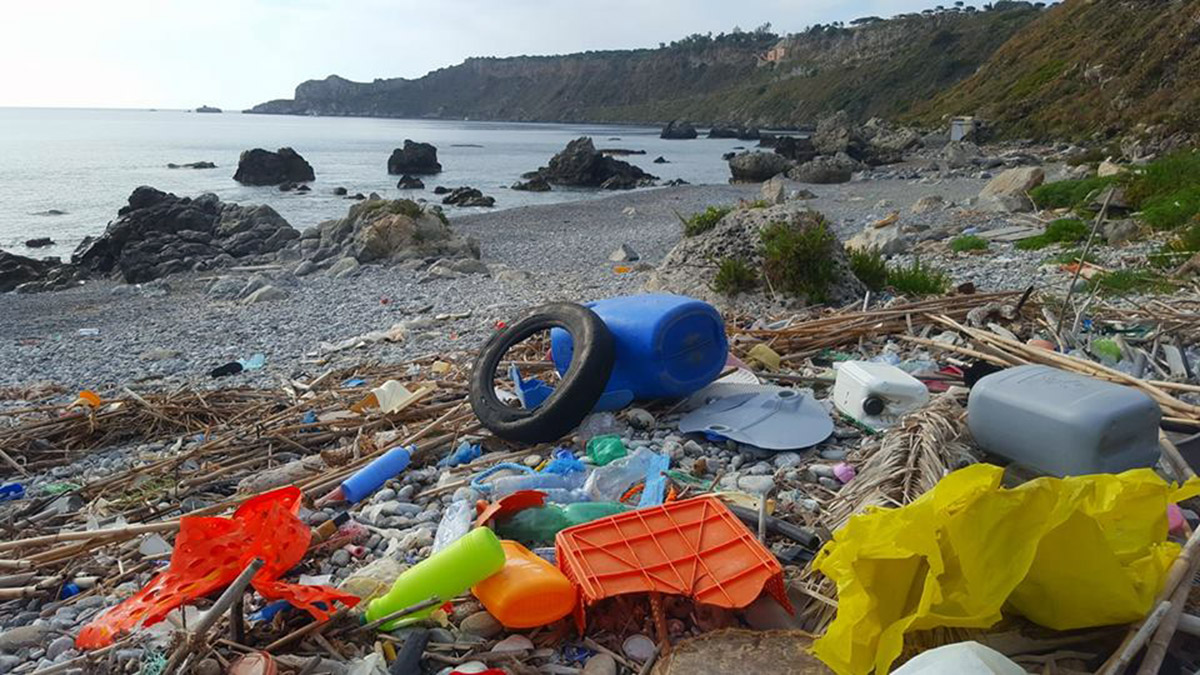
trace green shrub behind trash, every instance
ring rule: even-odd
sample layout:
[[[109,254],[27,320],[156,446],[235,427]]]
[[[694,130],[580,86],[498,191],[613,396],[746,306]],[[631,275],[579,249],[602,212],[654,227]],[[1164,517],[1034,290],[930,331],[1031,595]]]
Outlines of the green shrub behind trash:
[[[1089,290],[1098,287],[1098,293],[1102,295],[1123,295],[1141,293],[1169,293],[1175,289],[1175,285],[1170,280],[1155,272],[1147,269],[1124,269],[1097,274],[1089,281]]]
[[[1195,255],[1200,252],[1200,214],[1193,217],[1190,224],[1179,231],[1177,235],[1167,240],[1158,252],[1149,256],[1150,263],[1159,268],[1173,269],[1188,261]]]
[[[949,245],[951,250],[955,252],[963,252],[989,249],[989,241],[977,235],[961,235],[951,240]]]
[[[1108,186],[1118,180],[1115,175],[1105,177],[1095,177],[1077,180],[1069,180],[1046,183],[1031,190],[1029,194],[1035,204],[1041,209],[1064,208],[1079,208],[1085,205],[1089,196],[1095,191]]]
[[[1141,212],[1141,219],[1156,230],[1173,230],[1186,224],[1195,216],[1200,213],[1200,185],[1179,190],[1179,191],[1160,197],[1156,197],[1145,202]]]
[[[823,216],[815,212],[806,212],[791,222],[773,222],[761,230],[764,274],[774,290],[794,296],[804,296],[812,303],[824,303],[827,299],[828,286],[835,280],[835,267],[831,247],[841,244],[829,228]]]
[[[1055,243],[1074,243],[1084,241],[1089,234],[1090,228],[1088,224],[1078,219],[1064,218],[1050,222],[1043,234],[1016,242],[1016,248],[1023,250],[1039,250]]]
[[[922,264],[919,259],[915,259],[911,265],[895,267],[888,270],[888,283],[898,294],[916,296],[936,295],[944,293],[948,290],[951,282],[950,277],[942,270],[927,264]]]
[[[732,258],[720,260],[717,273],[712,283],[712,287],[715,292],[730,296],[751,290],[757,285],[758,279],[757,275],[751,267],[744,261]]]
[[[887,284],[888,272],[886,262],[877,248],[870,249],[853,249],[849,251],[849,257],[851,268],[856,277],[870,290],[874,292],[882,290]]]
[[[684,227],[684,235],[689,237],[699,235],[712,229],[728,214],[732,211],[732,207],[726,206],[709,206],[704,211],[696,213],[685,219],[681,217]]]

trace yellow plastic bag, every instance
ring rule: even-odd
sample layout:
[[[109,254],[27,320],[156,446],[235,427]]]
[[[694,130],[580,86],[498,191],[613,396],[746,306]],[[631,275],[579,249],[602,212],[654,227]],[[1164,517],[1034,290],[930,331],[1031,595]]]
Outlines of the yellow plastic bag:
[[[839,674],[886,673],[902,650],[905,632],[942,627],[986,628],[1000,620],[1003,606],[1049,628],[1061,630],[1131,622],[1146,616],[1180,547],[1167,541],[1167,504],[1200,494],[1198,478],[1176,489],[1148,469],[1062,479],[1040,478],[1010,490],[1000,487],[1003,469],[982,463],[954,472],[911,504],[897,509],[873,509],[850,520],[819,553],[812,566],[837,583],[839,611],[825,635],[814,643],[814,654]]]

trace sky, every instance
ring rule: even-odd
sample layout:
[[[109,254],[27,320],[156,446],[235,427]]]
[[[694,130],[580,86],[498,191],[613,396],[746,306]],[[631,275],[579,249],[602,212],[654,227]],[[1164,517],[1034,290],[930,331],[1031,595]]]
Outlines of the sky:
[[[769,21],[776,33],[797,32],[810,25],[870,16],[885,17],[953,2],[900,0],[609,0],[600,3],[570,0],[85,0],[0,0],[0,106],[190,108],[205,104],[238,110],[269,99],[291,97],[296,83],[333,74],[360,81],[393,77],[418,77],[434,69],[454,65],[468,57],[567,53],[587,50],[650,47],[694,33],[730,31],[735,25],[747,30]]]

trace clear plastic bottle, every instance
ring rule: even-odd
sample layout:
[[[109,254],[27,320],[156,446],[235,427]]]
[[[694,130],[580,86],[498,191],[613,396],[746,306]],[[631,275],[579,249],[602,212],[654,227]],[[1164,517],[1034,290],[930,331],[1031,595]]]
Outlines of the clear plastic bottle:
[[[646,480],[651,469],[662,465],[663,457],[643,447],[629,455],[613,461],[605,466],[595,469],[589,476],[584,488],[593,501],[618,501],[628,489],[636,483]]]
[[[475,512],[474,505],[466,500],[456,500],[447,507],[437,529],[432,549],[433,553],[437,553],[469,532]]]

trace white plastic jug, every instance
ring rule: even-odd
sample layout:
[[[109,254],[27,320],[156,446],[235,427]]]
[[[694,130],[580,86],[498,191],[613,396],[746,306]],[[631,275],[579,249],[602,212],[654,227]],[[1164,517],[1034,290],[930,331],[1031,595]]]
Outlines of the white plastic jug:
[[[882,363],[859,361],[846,361],[834,365],[837,371],[833,393],[834,404],[841,412],[873,429],[884,429],[897,423],[902,416],[926,404],[929,399],[928,389],[923,383],[897,367]]]

